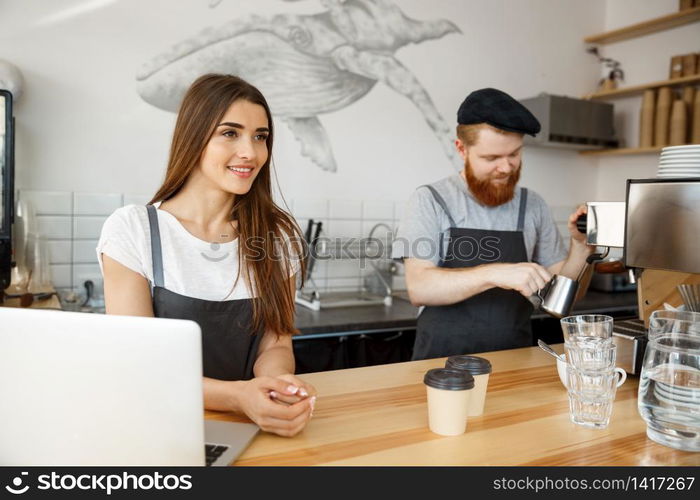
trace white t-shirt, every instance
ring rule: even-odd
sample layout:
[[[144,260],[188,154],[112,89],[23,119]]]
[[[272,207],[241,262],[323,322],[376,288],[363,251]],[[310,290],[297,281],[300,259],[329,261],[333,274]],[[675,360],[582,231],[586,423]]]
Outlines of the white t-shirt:
[[[165,288],[177,294],[200,299],[216,301],[252,298],[242,274],[234,288],[233,286],[239,269],[238,250],[238,239],[224,243],[211,243],[200,239],[189,233],[175,217],[167,211],[157,210],[162,252],[164,283]],[[101,254],[105,254],[130,269],[142,275],[153,285],[153,270],[151,250],[150,229],[146,206],[129,205],[118,209],[105,221],[96,250],[101,270],[102,264]],[[298,271],[300,265],[296,259],[292,259],[292,275]]]

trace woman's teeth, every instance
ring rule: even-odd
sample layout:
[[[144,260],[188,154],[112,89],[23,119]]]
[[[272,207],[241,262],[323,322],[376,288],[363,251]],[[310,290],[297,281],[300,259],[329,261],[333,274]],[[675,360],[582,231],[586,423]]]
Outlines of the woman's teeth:
[[[254,169],[252,168],[232,167],[226,167],[230,170],[236,172],[247,173],[252,171]]]

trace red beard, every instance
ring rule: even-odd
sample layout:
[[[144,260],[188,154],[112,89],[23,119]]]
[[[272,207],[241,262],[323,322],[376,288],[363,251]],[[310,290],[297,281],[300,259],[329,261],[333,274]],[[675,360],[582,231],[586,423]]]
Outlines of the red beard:
[[[477,178],[468,162],[465,162],[465,168],[467,185],[475,198],[481,203],[487,206],[498,206],[508,202],[513,199],[516,185],[520,177],[520,167],[508,176],[508,181],[503,184],[496,184],[492,183],[493,178],[491,177],[482,180]]]

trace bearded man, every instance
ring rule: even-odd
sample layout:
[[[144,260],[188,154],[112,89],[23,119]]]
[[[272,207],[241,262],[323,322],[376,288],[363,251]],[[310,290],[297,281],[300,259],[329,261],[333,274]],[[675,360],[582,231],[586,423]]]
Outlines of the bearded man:
[[[540,129],[539,121],[523,106],[503,91],[488,88],[472,92],[459,107],[456,146],[465,164],[463,171],[429,185],[419,187],[411,197],[392,249],[393,258],[404,261],[408,293],[412,304],[422,307],[418,317],[413,359],[423,359],[528,346],[533,344],[530,319],[533,309],[530,298],[557,273],[575,279],[596,247],[587,246],[585,235],[576,229],[576,219],[587,210],[583,205],[569,217],[568,226],[571,237],[568,255],[549,209],[543,199],[533,191],[517,187],[522,167],[523,134],[536,135]]]

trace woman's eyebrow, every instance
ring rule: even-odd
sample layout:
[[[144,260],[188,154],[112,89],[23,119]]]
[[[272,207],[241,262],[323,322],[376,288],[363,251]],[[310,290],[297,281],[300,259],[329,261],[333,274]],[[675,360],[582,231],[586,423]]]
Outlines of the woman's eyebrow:
[[[216,126],[219,127],[225,126],[240,129],[245,129],[245,127],[241,124],[233,122],[223,122]],[[258,132],[269,132],[269,128],[265,127],[259,127],[255,130]]]

